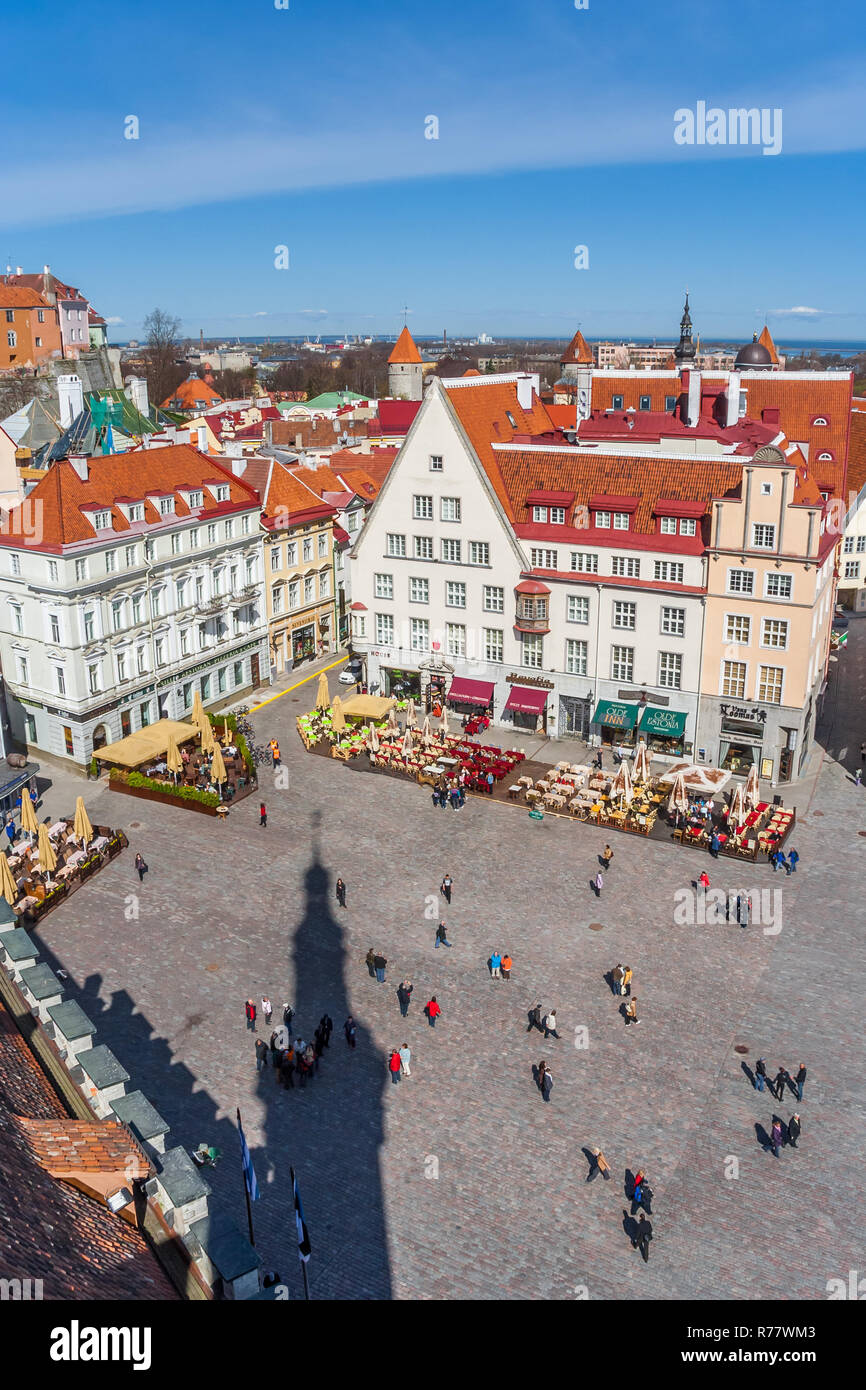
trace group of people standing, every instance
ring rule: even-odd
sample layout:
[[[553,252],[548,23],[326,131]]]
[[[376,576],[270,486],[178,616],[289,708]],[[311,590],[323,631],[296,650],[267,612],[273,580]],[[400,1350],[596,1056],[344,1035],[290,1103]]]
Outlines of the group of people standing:
[[[784,1066],[780,1065],[775,1077],[771,1078],[767,1071],[765,1059],[757,1058],[754,1075],[754,1086],[756,1091],[763,1092],[766,1087],[777,1100],[782,1100],[788,1088],[797,1096],[798,1102],[802,1102],[805,1083],[807,1076],[807,1068],[801,1061],[794,1077]],[[799,1112],[794,1112],[785,1127],[777,1114],[772,1117],[768,1146],[778,1160],[784,1143],[796,1149],[802,1130],[801,1118]]]
[[[283,1023],[271,1032],[268,1043],[258,1037],[255,1044],[256,1067],[260,1072],[271,1066],[275,1070],[276,1081],[288,1089],[294,1089],[296,1077],[300,1088],[304,1088],[317,1072],[322,1054],[329,1045],[334,1024],[327,1012],[321,1018],[311,1041],[293,1037],[294,1008],[286,1002],[283,1011]],[[254,1001],[247,1000],[245,1007],[248,1030],[256,1031],[257,1010]],[[261,1002],[266,1025],[270,1026],[273,1010],[270,1000],[265,996]]]

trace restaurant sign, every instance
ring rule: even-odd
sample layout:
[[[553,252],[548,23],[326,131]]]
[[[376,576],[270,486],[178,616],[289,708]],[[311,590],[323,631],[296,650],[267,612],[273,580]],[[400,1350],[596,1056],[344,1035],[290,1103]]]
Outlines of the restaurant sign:
[[[532,687],[549,690],[555,690],[555,684],[541,677],[535,677],[520,675],[513,673],[506,676],[506,681],[511,684],[517,684],[527,687]]]
[[[767,713],[764,709],[726,704],[720,704],[719,708],[722,715],[734,718],[749,720],[759,720],[766,723]]]
[[[655,707],[645,707],[639,726],[640,730],[644,731],[659,737],[681,738],[685,728],[686,714],[682,712]]]
[[[600,700],[591,722],[600,724],[610,728],[632,729],[636,723],[638,712],[638,706],[629,703],[607,700]]]

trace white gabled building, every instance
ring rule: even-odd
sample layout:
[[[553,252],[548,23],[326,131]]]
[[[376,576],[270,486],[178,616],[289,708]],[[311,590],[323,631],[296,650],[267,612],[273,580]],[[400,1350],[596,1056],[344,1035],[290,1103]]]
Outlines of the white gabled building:
[[[267,620],[262,594],[263,563],[259,496],[253,488],[190,445],[172,445],[92,458],[76,457],[55,464],[21,505],[9,514],[0,531],[0,650],[12,733],[19,742],[84,766],[94,750],[163,717],[182,718],[191,710],[196,689],[207,708],[228,704],[269,679]]]

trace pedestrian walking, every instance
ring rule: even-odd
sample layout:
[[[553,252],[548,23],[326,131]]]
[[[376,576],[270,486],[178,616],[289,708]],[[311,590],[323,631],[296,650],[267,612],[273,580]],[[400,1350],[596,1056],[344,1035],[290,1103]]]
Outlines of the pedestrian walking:
[[[765,1083],[767,1079],[766,1066],[765,1062],[763,1058],[759,1058],[756,1063],[755,1070],[755,1087],[758,1092],[763,1092]]]
[[[634,1248],[638,1248],[645,1263],[648,1263],[649,1255],[649,1243],[652,1238],[652,1223],[641,1213],[637,1225],[636,1234],[633,1244]]]
[[[410,1077],[411,1073],[410,1065],[411,1061],[411,1050],[408,1044],[404,1042],[399,1051],[400,1062],[403,1075]]]
[[[445,898],[447,902],[450,906],[453,882],[449,874],[446,874],[440,886],[440,892]]]
[[[429,1025],[431,1028],[435,1027],[436,1018],[441,1015],[442,1010],[437,1001],[436,996],[433,996],[425,1007],[425,1013],[427,1016]]]
[[[779,868],[784,868],[787,876],[789,873],[789,867],[784,852],[781,850],[777,850],[777,864]]]
[[[774,873],[777,872],[781,859],[781,855],[779,849],[773,849],[769,856],[769,860],[773,867]]]
[[[273,1012],[273,1007],[269,998],[265,996],[262,999],[262,1010],[264,1014],[266,1026],[270,1026],[270,1024]]]
[[[255,1044],[256,1068],[260,1073],[267,1064],[268,1056],[268,1047],[262,1038],[258,1038]]]
[[[600,899],[601,893],[603,886],[604,880],[601,872],[600,871],[596,874],[593,885],[596,897]]]
[[[803,1097],[803,1091],[807,1075],[807,1069],[804,1063],[800,1062],[798,1071],[794,1080],[796,1086],[797,1098],[801,1103]]]
[[[375,978],[375,953],[372,947],[370,948],[365,959],[369,975],[371,978]]]
[[[590,1172],[587,1177],[587,1182],[592,1182],[601,1173],[605,1181],[609,1181],[611,1177],[610,1169],[606,1159],[599,1147],[595,1147],[591,1149],[593,1160]]]
[[[787,1129],[788,1138],[788,1142],[791,1147],[798,1148],[797,1142],[801,1133],[800,1115],[796,1111],[789,1121]]]
[[[609,870],[614,853],[610,845],[606,843],[602,856],[604,863],[605,870]]]
[[[440,922],[437,929],[434,945],[437,950],[440,945],[450,948],[454,944],[447,941],[447,930],[444,922]]]
[[[401,1069],[401,1062],[399,1050],[394,1049],[391,1053],[389,1058],[388,1065],[390,1071],[392,1084],[395,1085],[399,1084]]]
[[[351,1014],[344,1023],[344,1030],[348,1046],[353,1049],[356,1047],[356,1024]]]
[[[291,1041],[292,1035],[292,1029],[294,1014],[294,1009],[289,1003],[285,1003],[283,1010],[283,1023],[287,1030],[289,1041]]]
[[[548,1013],[544,1020],[544,1037],[546,1041],[548,1037],[553,1036],[559,1040],[559,1035],[556,1028],[557,1022],[555,1009],[551,1009]]]
[[[631,985],[633,977],[633,972],[631,968],[625,965],[622,981],[622,993],[627,996],[631,997]]]
[[[274,768],[281,766],[281,754],[279,745],[276,739],[270,739],[270,746],[272,757],[272,764]]]
[[[796,850],[793,848],[789,851],[788,860],[789,869],[790,873],[795,873],[800,856]]]
[[[750,925],[752,918],[752,901],[751,896],[741,892],[737,897],[736,908],[736,912],[737,920],[742,928],[746,928]]]
[[[512,959],[507,952],[502,956],[501,963],[501,977],[506,980],[510,980],[513,963]]]
[[[333,1021],[326,1012],[320,1021],[320,1028],[322,1032],[323,1044],[325,1048],[329,1048],[330,1037],[333,1030]]]
[[[490,957],[490,969],[491,977],[495,979],[500,978],[501,964],[502,959],[500,953],[495,950]]]
[[[539,1065],[538,1070],[538,1084],[544,1101],[549,1104],[553,1080],[552,1073],[546,1061],[542,1060]]]
[[[539,1000],[528,1013],[528,1021],[527,1033],[536,1028],[540,1031],[542,1030],[542,1006]]]
[[[782,1130],[780,1121],[776,1118],[774,1118],[771,1129],[771,1146],[776,1158],[780,1158],[780,1151],[782,1144]]]
[[[148,870],[148,866],[140,853],[137,853],[135,857],[134,866],[139,875],[140,882],[143,882],[144,875]]]
[[[245,1006],[245,1011],[247,1022],[247,1029],[254,1032],[256,1031],[256,1023],[257,1011],[253,999],[247,999]]]
[[[778,1072],[774,1080],[774,1093],[777,1099],[783,1099],[786,1082],[789,1078],[789,1074],[784,1067],[780,1067]]]
[[[263,801],[260,805],[260,827],[267,827],[267,811],[265,803]]]
[[[377,980],[381,983],[385,983],[385,971],[387,964],[387,959],[380,953],[374,954],[374,967]]]
[[[625,1018],[626,1026],[632,1023],[639,1024],[640,1021],[637,1014],[637,997],[631,997],[625,1009]]]
[[[401,1015],[407,1017],[414,987],[411,981],[405,980],[400,983],[397,992]]]
[[[346,900],[346,886],[341,877],[337,879],[336,886],[336,898],[340,906],[345,909],[347,905]]]
[[[706,892],[710,887],[710,881],[705,869],[700,875],[698,879],[698,883]]]

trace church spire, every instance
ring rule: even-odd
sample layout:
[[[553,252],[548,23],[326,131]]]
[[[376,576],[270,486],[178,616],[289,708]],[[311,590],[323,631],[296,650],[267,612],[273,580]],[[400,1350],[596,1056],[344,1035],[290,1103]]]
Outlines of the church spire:
[[[674,351],[674,356],[678,364],[690,363],[696,356],[696,348],[692,339],[692,324],[689,309],[688,290],[685,299],[684,309],[680,326],[680,340]]]

